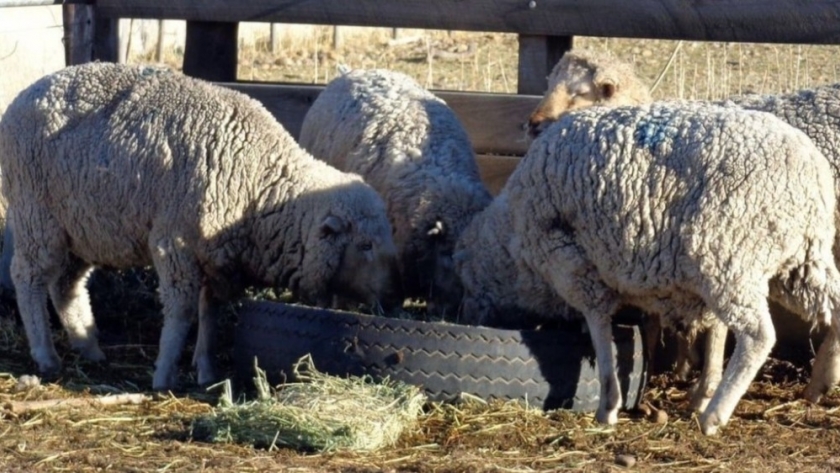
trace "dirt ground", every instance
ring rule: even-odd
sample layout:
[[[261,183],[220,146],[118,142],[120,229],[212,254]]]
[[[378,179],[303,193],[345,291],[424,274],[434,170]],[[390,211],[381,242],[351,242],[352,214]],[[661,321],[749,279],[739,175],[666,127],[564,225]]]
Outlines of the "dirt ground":
[[[186,348],[182,365],[184,391],[163,395],[149,392],[161,323],[153,282],[143,272],[129,272],[120,277],[98,277],[92,284],[94,310],[109,364],[101,365],[80,361],[57,328],[54,332],[65,367],[60,379],[34,387],[21,386],[20,378],[34,370],[13,302],[0,301],[0,471],[219,471],[473,472],[478,471],[781,471],[814,472],[840,471],[840,390],[835,389],[817,406],[798,399],[808,377],[811,354],[807,349],[780,351],[767,363],[739,405],[729,425],[716,437],[701,436],[695,417],[687,408],[686,384],[664,374],[653,377],[644,401],[662,416],[624,411],[615,427],[598,426],[591,415],[559,411],[544,413],[515,404],[466,402],[456,405],[430,404],[420,422],[391,449],[365,454],[342,452],[315,454],[282,449],[255,449],[247,446],[210,444],[190,437],[190,424],[196,416],[210,411],[217,396],[196,387]],[[324,83],[340,61],[355,67],[391,67],[413,74],[430,87],[511,92],[516,90],[515,36],[440,32],[425,41],[389,46],[387,34],[378,40],[350,41],[332,51],[328,35],[301,47],[274,54],[258,50],[242,52],[240,79]],[[621,58],[634,61],[651,84],[665,71],[655,93],[660,97],[717,98],[731,93],[784,91],[837,80],[838,48],[789,45],[729,45],[585,38],[576,43],[613,49]],[[10,411],[11,402],[90,397],[119,392],[146,393],[153,398],[140,404],[109,407],[60,407],[17,413]],[[221,361],[223,375],[231,376],[230,351],[236,306],[231,306],[222,324]]]

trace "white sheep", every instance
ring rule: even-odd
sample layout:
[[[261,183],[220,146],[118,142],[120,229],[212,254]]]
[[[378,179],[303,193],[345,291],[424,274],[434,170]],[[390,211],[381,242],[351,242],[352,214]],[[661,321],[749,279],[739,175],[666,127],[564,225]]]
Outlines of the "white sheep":
[[[175,386],[178,362],[192,319],[198,316],[199,332],[194,359],[200,385],[212,381],[213,309],[248,285],[287,287],[306,301],[326,306],[335,294],[374,304],[392,305],[403,302],[392,281],[396,279],[396,252],[382,199],[357,176],[341,172],[308,155],[260,103],[240,93],[161,68],[94,63],[70,67],[35,82],[17,97],[0,121],[0,166],[3,170],[3,187],[14,223],[15,237],[12,274],[32,356],[42,372],[51,373],[61,368],[48,329],[47,298],[48,292],[71,342],[87,359],[102,360],[85,283],[92,266],[124,267],[153,265],[158,275],[164,322],[152,385],[157,390]]]
[[[507,193],[503,192],[494,198],[490,205],[474,217],[458,239],[453,257],[457,274],[463,287],[463,296],[458,319],[460,323],[517,329],[530,327],[555,318],[566,319],[580,318],[580,314],[572,311],[545,280],[521,263],[519,241],[514,235]]]
[[[451,312],[460,299],[460,286],[454,272],[452,252],[459,234],[473,216],[489,204],[491,196],[481,181],[473,150],[467,134],[452,110],[445,103],[405,74],[384,70],[345,70],[322,91],[305,116],[300,135],[300,144],[315,156],[345,171],[358,173],[384,197],[399,257],[404,290],[407,296],[426,298],[432,312]]]
[[[548,282],[563,300],[584,315],[595,347],[602,395],[596,417],[600,422],[615,423],[621,398],[611,342],[611,319],[621,305],[630,305],[660,316],[664,324],[692,326],[711,312],[735,334],[736,348],[720,383],[699,421],[704,434],[713,434],[725,424],[776,341],[768,306],[769,285],[784,293],[813,319],[840,327],[840,288],[840,278],[831,251],[835,236],[835,194],[829,163],[807,136],[772,115],[730,107],[663,103],[637,107],[595,107],[569,112],[539,136],[506,184],[516,238],[521,239],[520,259]]]
[[[529,118],[528,127],[531,137],[538,135],[540,130],[570,110],[592,105],[615,106],[652,103],[648,88],[636,74],[632,65],[623,62],[608,53],[582,49],[567,52],[554,68],[549,78],[550,85],[544,97]],[[836,197],[840,203],[840,119],[837,112],[840,108],[840,83],[778,95],[752,95],[735,96],[719,103],[772,113],[807,134],[830,162],[835,180]],[[840,381],[840,342],[833,331],[829,331],[821,344],[815,360],[810,381],[802,395],[811,402],[817,402],[825,392]],[[692,397],[692,406],[700,410],[720,380],[723,365],[726,331],[722,325],[714,324],[707,332],[704,364]],[[793,312],[797,309],[787,304],[784,296],[773,291],[770,297]],[[834,245],[835,262],[840,266],[840,237]],[[691,368],[684,358],[677,365],[677,372],[686,372]],[[840,220],[840,207],[835,217]],[[684,339],[681,351],[685,351]],[[695,337],[691,334],[688,343]]]

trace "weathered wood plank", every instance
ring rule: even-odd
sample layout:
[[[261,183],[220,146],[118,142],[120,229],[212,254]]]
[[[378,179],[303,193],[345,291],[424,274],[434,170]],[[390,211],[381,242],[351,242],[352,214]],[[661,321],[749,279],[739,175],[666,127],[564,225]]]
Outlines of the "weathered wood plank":
[[[777,0],[755,1],[733,0],[700,1],[670,0],[641,0],[630,2],[623,0],[537,0],[530,2],[523,0],[404,0],[398,1],[358,0],[207,0],[200,2],[189,0],[97,0],[96,5],[103,15],[114,17],[164,18],[222,22],[253,21],[444,29],[510,32],[533,35],[574,36],[578,35],[641,38],[817,44],[840,43],[840,2],[833,0]]]
[[[183,72],[187,75],[211,81],[236,81],[237,74],[238,23],[218,22],[188,21],[187,23],[183,65]]]
[[[488,155],[478,154],[476,158],[482,180],[488,189],[494,196],[498,194],[515,168],[521,160],[521,157],[511,156],[504,156]]]
[[[71,65],[80,64],[92,61],[93,57],[94,19],[93,7],[87,5],[65,4],[62,8],[64,35],[63,39],[65,51],[65,65]]]
[[[462,122],[470,137],[476,152],[508,155],[523,155],[527,148],[526,134],[523,130],[522,125],[541,98],[537,96],[460,92],[432,91],[448,103]],[[242,83],[222,83],[222,85],[241,91],[261,101],[266,107],[290,132],[293,136],[297,137],[305,114],[324,86],[306,85],[289,85]]]
[[[521,94],[532,94],[536,95],[543,94],[547,88],[547,76],[566,51],[572,49],[574,37],[568,36],[518,35],[519,48],[518,81],[517,91]]]
[[[117,62],[119,58],[118,50],[119,46],[118,35],[119,37],[119,28],[118,19],[104,17],[94,10],[94,16],[92,59],[105,62]]]

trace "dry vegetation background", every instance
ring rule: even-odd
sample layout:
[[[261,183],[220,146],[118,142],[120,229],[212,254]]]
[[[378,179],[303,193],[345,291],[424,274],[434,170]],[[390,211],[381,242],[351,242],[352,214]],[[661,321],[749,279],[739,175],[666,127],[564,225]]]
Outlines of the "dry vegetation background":
[[[312,35],[301,37],[285,37],[275,42],[273,54],[268,40],[261,40],[240,55],[239,80],[325,83],[335,76],[337,63],[361,68],[378,67],[399,70],[411,75],[427,88],[515,93],[517,85],[517,37],[512,34],[408,30],[366,29],[364,34],[352,30],[336,43],[333,27],[316,27]],[[576,37],[573,45],[612,51],[621,59],[635,64],[638,74],[652,85],[660,80],[654,91],[656,98],[716,99],[739,93],[768,93],[785,92],[837,81],[839,64],[836,58],[840,48],[833,46],[739,43],[715,43],[607,38]],[[177,54],[172,64],[179,64]]]
[[[686,402],[685,385],[662,375],[652,379],[645,403],[668,414],[666,418],[623,412],[617,427],[596,425],[592,416],[561,411],[544,413],[515,404],[430,405],[418,426],[392,449],[366,454],[339,452],[314,454],[281,449],[258,450],[247,446],[210,444],[190,438],[190,421],[211,409],[217,396],[196,388],[189,367],[189,345],[182,361],[186,391],[165,395],[139,405],[98,408],[51,409],[14,414],[5,407],[13,401],[82,397],[119,392],[146,392],[149,388],[160,328],[160,317],[152,283],[140,273],[129,272],[121,277],[100,280],[92,299],[109,365],[101,366],[80,361],[69,349],[63,333],[54,331],[65,366],[61,380],[30,389],[18,381],[34,368],[13,304],[5,300],[0,308],[0,335],[0,471],[353,471],[489,471],[512,472],[545,471],[840,471],[840,392],[836,389],[819,405],[810,405],[798,398],[810,370],[807,349],[795,362],[774,359],[764,367],[727,428],[717,437],[703,437]],[[359,36],[346,36],[334,49],[332,28],[320,27],[310,36],[282,39],[273,51],[266,40],[241,51],[239,80],[324,83],[334,76],[339,62],[354,67],[384,67],[408,72],[429,88],[515,92],[517,43],[515,35],[453,32],[391,31],[385,29]],[[613,50],[622,59],[635,62],[640,74],[656,87],[655,96],[708,99],[746,92],[782,92],[837,81],[839,48],[791,45],[724,44],[594,38],[577,38],[576,45]],[[222,366],[230,374],[230,331],[222,329]],[[164,52],[163,61],[180,68],[181,54],[176,50]],[[222,325],[233,328],[235,306]],[[131,62],[150,61],[153,56],[132,57]],[[630,457],[634,466],[619,466]]]

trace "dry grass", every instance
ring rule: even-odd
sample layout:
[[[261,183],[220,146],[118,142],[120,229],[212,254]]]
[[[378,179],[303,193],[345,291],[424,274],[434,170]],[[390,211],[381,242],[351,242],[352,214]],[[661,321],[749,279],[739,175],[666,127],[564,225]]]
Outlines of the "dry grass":
[[[376,382],[370,377],[340,377],[327,375],[317,370],[311,357],[305,356],[294,365],[294,375],[300,382],[285,384],[275,390],[269,385],[264,371],[260,370],[255,362],[255,385],[258,396],[254,400],[234,403],[230,380],[215,385],[224,389],[218,407],[209,415],[199,417],[193,424],[193,437],[223,443],[232,442],[266,448],[289,447],[300,450],[324,452],[337,450],[372,451],[392,446],[405,430],[414,426],[426,399],[418,387],[387,379]]]
[[[332,27],[313,27],[311,34],[285,38],[277,44],[273,53],[266,40],[241,49],[238,76],[240,80],[311,83],[326,83],[335,76],[338,63],[360,68],[380,67],[406,72],[428,88],[515,93],[517,85],[517,36],[512,34],[425,30],[400,30],[397,39],[393,38],[391,28],[368,29],[366,34],[348,37],[335,47]],[[738,93],[778,93],[838,81],[840,65],[837,60],[840,46],[825,45],[769,44],[623,39],[619,38],[579,37],[574,39],[576,46],[610,50],[623,60],[634,63],[641,77],[652,85],[662,76],[654,94],[656,98],[714,99]],[[183,51],[166,51],[164,62],[179,68]],[[137,57],[132,61],[148,61],[150,57]]]
[[[308,454],[285,448],[261,449],[234,444],[214,444],[190,440],[190,424],[213,411],[208,397],[192,393],[163,395],[140,405],[52,410],[16,415],[0,410],[0,465],[6,471],[234,471],[405,471],[428,472],[455,471],[614,471],[620,469],[615,463],[617,455],[630,455],[636,460],[634,471],[827,471],[840,466],[835,447],[840,439],[840,398],[836,391],[820,406],[812,406],[795,398],[803,383],[803,370],[784,362],[769,363],[740,405],[733,420],[718,438],[703,437],[687,408],[684,387],[663,376],[654,378],[645,401],[671,414],[667,423],[657,424],[636,413],[623,413],[617,426],[607,427],[596,424],[591,416],[558,411],[547,414],[515,403],[491,403],[467,400],[457,405],[430,404],[415,428],[404,434],[393,448],[363,454],[346,451]],[[148,385],[148,378],[115,378],[113,371],[96,376],[82,366],[87,375],[83,380],[73,371],[60,383],[16,392],[16,380],[10,375],[0,376],[0,406],[11,400],[87,397],[94,392],[120,390],[135,384]],[[20,374],[20,366],[2,366]]]
[[[836,389],[817,407],[798,399],[809,371],[806,352],[796,364],[771,359],[739,405],[731,422],[718,437],[703,437],[686,401],[686,385],[661,374],[653,378],[644,401],[668,413],[668,421],[659,425],[639,413],[623,413],[616,427],[596,425],[592,416],[559,411],[546,414],[517,404],[485,403],[469,400],[457,405],[428,404],[416,427],[403,435],[394,447],[369,453],[337,452],[307,454],[288,448],[262,449],[234,444],[214,444],[194,440],[188,435],[193,421],[212,412],[217,395],[195,388],[187,355],[181,364],[185,391],[155,397],[141,405],[47,410],[17,414],[0,409],[0,470],[5,471],[298,471],[402,471],[425,472],[462,471],[617,471],[616,456],[629,455],[635,459],[634,471],[772,471],[820,472],[840,470],[840,393]],[[333,51],[328,28],[315,37],[284,45],[282,52],[271,54],[265,45],[244,51],[239,73],[241,79],[305,82],[326,82],[339,62],[356,67],[384,67],[407,71],[429,87],[504,92],[516,91],[516,43],[514,35],[431,32],[423,41],[388,47],[388,33],[369,39],[349,40]],[[17,378],[33,370],[21,326],[10,318],[0,318],[0,407],[11,401],[69,398],[149,390],[160,329],[160,317],[152,283],[139,274],[112,286],[107,279],[94,294],[94,307],[109,365],[102,366],[81,361],[68,348],[65,337],[56,329],[59,353],[64,357],[65,370],[57,382],[18,391]],[[651,85],[662,74],[656,93],[660,97],[715,98],[738,92],[778,92],[837,80],[837,47],[683,43],[674,55],[678,42],[583,38],[577,44],[611,49],[622,58],[633,61]],[[221,327],[221,365],[224,376],[231,376],[230,347],[235,318],[230,310]],[[0,313],[16,316],[13,304],[0,300]],[[166,61],[179,67],[178,54],[168,54]]]

